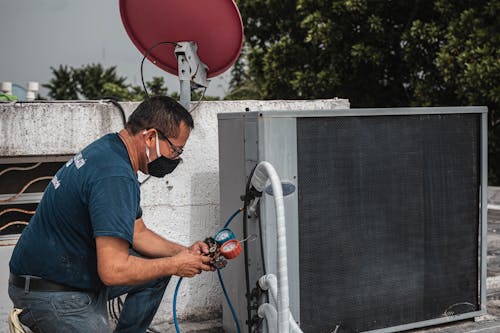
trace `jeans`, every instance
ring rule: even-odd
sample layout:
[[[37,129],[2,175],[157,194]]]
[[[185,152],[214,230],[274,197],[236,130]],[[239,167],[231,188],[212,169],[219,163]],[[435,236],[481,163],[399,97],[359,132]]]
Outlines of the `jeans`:
[[[78,332],[85,333],[106,333],[110,332],[107,308],[107,301],[121,295],[127,294],[118,322],[114,332],[119,333],[135,333],[146,332],[159,306],[170,278],[166,277],[142,285],[132,286],[109,287],[98,292],[68,291],[55,292],[49,291],[30,291],[25,293],[24,289],[9,284],[9,295],[15,307],[25,310],[19,315],[20,322],[36,333]]]

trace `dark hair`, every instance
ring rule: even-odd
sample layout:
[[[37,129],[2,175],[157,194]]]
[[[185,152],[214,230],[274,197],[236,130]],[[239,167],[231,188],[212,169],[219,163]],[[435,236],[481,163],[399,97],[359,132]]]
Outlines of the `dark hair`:
[[[194,123],[191,115],[184,107],[171,97],[165,96],[154,96],[139,104],[139,105],[129,117],[125,127],[134,135],[144,129],[155,128],[167,137],[177,137],[179,133],[179,128],[181,121],[184,121],[190,129],[194,129]]]

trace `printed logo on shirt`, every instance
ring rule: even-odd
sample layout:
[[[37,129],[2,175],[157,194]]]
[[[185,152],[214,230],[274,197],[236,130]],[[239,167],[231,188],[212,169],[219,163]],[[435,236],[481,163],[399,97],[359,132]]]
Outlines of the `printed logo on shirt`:
[[[56,189],[61,185],[59,179],[58,180],[57,175],[55,175],[52,179],[51,181],[55,189]]]
[[[81,152],[74,157],[75,168],[79,169],[85,164],[86,160],[83,157]]]

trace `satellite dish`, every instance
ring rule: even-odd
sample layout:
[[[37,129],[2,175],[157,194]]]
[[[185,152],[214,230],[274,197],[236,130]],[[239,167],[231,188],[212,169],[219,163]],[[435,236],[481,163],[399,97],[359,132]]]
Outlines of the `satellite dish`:
[[[143,55],[154,45],[160,42],[196,42],[199,59],[208,67],[206,75],[209,78],[219,75],[231,67],[237,59],[241,51],[243,40],[243,27],[240,13],[233,0],[212,0],[208,1],[198,0],[120,0],[120,12],[123,23],[130,38]],[[178,59],[175,54],[173,45],[161,45],[150,52],[147,58],[156,65],[171,74],[178,75]]]

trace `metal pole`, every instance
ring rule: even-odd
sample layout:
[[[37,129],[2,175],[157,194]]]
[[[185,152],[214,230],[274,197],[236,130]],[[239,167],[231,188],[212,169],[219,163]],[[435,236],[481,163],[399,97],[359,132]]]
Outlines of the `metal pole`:
[[[189,111],[190,104],[191,100],[191,92],[190,81],[186,80],[180,80],[180,103],[185,109]]]
[[[185,54],[180,54],[177,56],[178,62],[178,74],[180,81],[180,104],[188,110],[190,105],[191,99],[190,68],[187,60]]]

